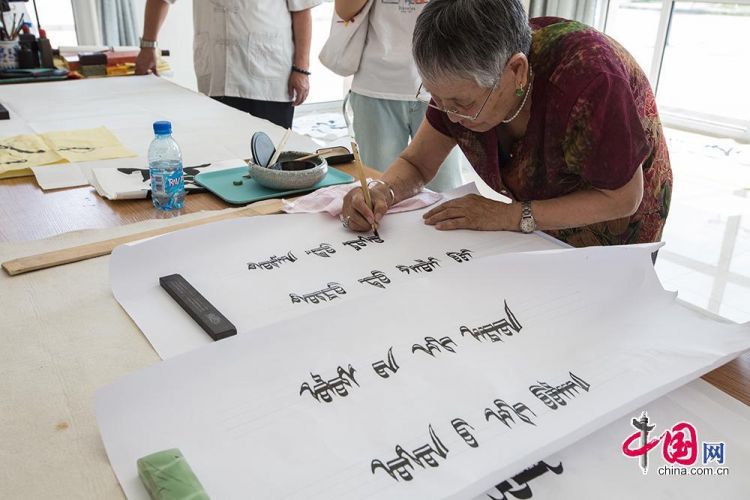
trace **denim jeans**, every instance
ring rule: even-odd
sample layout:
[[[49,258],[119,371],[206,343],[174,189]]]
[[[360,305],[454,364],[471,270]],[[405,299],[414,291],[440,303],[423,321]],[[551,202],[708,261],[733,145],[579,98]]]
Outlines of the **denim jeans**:
[[[386,170],[405,148],[416,133],[425,116],[427,105],[418,101],[403,101],[374,98],[352,92],[350,100],[353,112],[353,127],[360,151],[361,157],[364,164],[382,172]],[[437,175],[427,184],[428,188],[439,192],[452,189],[463,184],[459,165],[460,151],[455,147],[440,167]]]

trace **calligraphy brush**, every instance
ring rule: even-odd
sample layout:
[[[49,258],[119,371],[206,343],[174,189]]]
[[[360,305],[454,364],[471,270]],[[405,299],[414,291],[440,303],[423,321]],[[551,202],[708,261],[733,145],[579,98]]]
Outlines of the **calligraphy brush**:
[[[366,203],[374,216],[374,209],[366,179],[357,144],[353,140],[351,144],[357,170],[357,172],[365,200]],[[376,237],[380,238],[377,230],[378,228],[377,223],[373,223],[371,227],[373,232]]]
[[[294,159],[294,161],[304,161],[312,159],[312,158],[320,156],[319,153],[314,153],[298,158]]]
[[[21,13],[18,23],[16,27],[14,27],[14,31],[12,35],[12,39],[16,39],[22,30],[24,19],[25,13]]]
[[[38,33],[41,29],[41,27],[38,14],[38,9],[36,4],[36,0],[32,0],[33,2],[34,10],[36,18],[37,23],[37,27]]]
[[[3,39],[8,40],[10,40],[9,35],[10,37],[10,32],[8,31],[7,26],[5,21],[5,17],[4,13],[0,10],[0,21],[2,24],[2,29],[4,33]]]
[[[278,146],[277,146],[273,155],[267,166],[267,167],[271,167],[276,163],[292,132],[292,129],[286,129],[284,134]]]

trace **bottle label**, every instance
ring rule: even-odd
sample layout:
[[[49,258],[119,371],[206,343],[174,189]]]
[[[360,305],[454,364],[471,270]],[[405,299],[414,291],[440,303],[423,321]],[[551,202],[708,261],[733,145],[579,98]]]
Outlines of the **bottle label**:
[[[184,178],[181,171],[177,169],[170,172],[159,172],[152,176],[152,190],[154,193],[166,195],[170,197],[182,191],[184,184]]]
[[[154,205],[158,208],[168,210],[178,208],[182,208],[184,197],[184,178],[182,169],[175,169],[171,171],[156,171],[152,173],[152,198]]]

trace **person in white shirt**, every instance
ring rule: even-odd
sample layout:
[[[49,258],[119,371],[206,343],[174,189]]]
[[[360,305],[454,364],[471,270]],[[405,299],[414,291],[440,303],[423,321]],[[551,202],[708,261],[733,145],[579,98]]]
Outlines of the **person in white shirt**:
[[[359,68],[353,77],[350,100],[353,112],[353,128],[364,164],[384,172],[402,152],[416,133],[426,114],[427,105],[417,100],[416,95],[421,82],[412,55],[412,36],[417,17],[430,0],[374,0],[368,15],[368,28],[367,37]],[[459,162],[459,153],[457,147],[443,163],[437,175],[427,186],[436,191],[449,190],[462,184]],[[336,13],[343,19],[357,21],[357,15],[365,6],[368,0],[335,0]]]
[[[287,128],[291,128],[295,107],[303,103],[309,94],[309,53],[312,30],[311,8],[319,4],[321,0],[193,0],[194,28],[194,65],[199,91],[216,99],[223,103]],[[156,73],[156,43],[159,31],[174,0],[146,0],[143,36],[141,40],[141,50],[136,61],[136,74]]]

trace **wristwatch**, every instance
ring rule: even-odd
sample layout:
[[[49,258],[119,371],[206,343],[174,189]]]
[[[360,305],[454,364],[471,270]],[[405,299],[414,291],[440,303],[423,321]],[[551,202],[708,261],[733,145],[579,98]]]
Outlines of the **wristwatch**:
[[[531,202],[527,201],[528,202],[522,202],[522,214],[520,222],[520,231],[527,234],[536,231],[536,223],[531,210]]]
[[[143,38],[140,38],[140,48],[144,49],[145,48],[153,49],[157,48],[157,41],[144,40]]]

